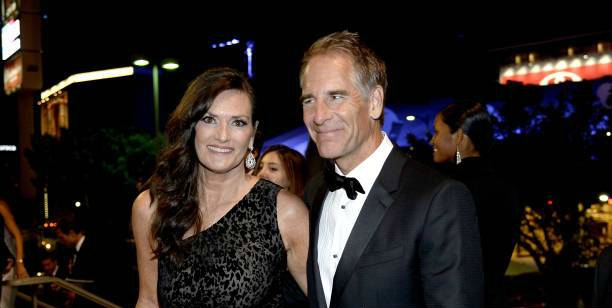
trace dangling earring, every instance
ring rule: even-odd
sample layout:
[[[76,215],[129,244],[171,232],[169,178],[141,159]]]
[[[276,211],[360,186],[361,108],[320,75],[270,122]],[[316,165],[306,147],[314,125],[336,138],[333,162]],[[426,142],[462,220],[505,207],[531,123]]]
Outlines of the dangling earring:
[[[249,146],[249,153],[248,153],[245,161],[245,165],[247,169],[251,170],[254,168],[256,164],[256,160],[253,153],[253,147],[251,146]]]
[[[249,153],[248,153],[245,161],[245,165],[247,169],[251,170],[255,168],[256,164],[256,160],[253,153],[254,147],[254,145],[253,147],[255,133],[254,132],[252,139],[251,138],[251,143],[248,147]],[[257,131],[258,123],[260,121],[255,121],[254,130],[255,132]]]
[[[460,150],[459,152],[459,148],[457,145],[456,156],[456,163],[457,165],[461,163],[462,160]]]

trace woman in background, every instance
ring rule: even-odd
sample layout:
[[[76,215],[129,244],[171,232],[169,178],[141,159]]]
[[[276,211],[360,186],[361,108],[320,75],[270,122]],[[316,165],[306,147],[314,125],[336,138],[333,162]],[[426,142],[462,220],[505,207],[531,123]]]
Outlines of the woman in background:
[[[304,171],[305,161],[303,156],[297,151],[284,145],[273,145],[266,150],[259,161],[255,169],[255,175],[268,180],[281,186],[299,197],[303,197],[304,189]]]
[[[503,306],[503,279],[519,234],[520,212],[518,207],[517,194],[513,187],[504,181],[491,167],[487,159],[487,155],[493,144],[493,125],[485,106],[475,102],[466,104],[451,104],[437,114],[434,124],[434,135],[431,141],[433,148],[433,159],[435,163],[446,166],[442,170],[446,171],[452,177],[464,183],[471,192],[475,202],[478,219],[483,257],[484,285],[484,306]]]
[[[304,192],[305,158],[297,151],[284,145],[273,145],[264,152],[255,169],[254,175],[261,177],[281,186],[290,192],[302,198]],[[287,308],[295,308],[308,307],[308,299],[300,289],[298,285],[287,271],[284,275],[283,294]]]

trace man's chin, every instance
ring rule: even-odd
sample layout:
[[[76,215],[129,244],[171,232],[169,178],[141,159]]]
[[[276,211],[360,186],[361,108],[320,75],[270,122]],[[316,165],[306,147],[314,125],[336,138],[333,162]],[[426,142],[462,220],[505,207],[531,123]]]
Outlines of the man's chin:
[[[336,150],[326,149],[323,148],[322,150],[319,150],[319,154],[322,158],[330,160],[334,160],[339,157],[340,154]]]

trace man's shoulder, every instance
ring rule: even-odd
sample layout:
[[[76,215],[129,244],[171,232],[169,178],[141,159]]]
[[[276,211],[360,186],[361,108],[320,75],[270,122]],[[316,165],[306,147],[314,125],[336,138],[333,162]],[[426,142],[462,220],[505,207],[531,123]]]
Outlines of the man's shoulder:
[[[424,186],[436,187],[440,185],[445,183],[449,183],[458,182],[452,179],[446,175],[425,164],[410,158],[407,158],[402,168],[401,175],[400,177],[402,184],[409,184],[411,183],[415,185]]]

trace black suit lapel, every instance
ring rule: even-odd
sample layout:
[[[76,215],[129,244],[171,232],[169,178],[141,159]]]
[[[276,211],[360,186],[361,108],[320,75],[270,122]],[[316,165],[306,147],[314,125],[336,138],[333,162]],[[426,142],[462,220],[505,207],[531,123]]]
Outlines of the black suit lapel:
[[[366,248],[384,216],[388,207],[393,203],[394,199],[392,193],[398,189],[401,171],[406,159],[404,155],[394,147],[368,195],[347,242],[336,271],[334,278],[330,307],[337,307],[345,286],[350,278],[359,259]]]
[[[310,206],[310,244],[308,265],[310,268],[309,270],[312,276],[309,279],[309,288],[314,288],[314,290],[309,289],[309,297],[314,298],[316,301],[317,307],[324,308],[326,307],[326,303],[320,276],[320,273],[318,263],[318,234],[320,217],[323,205],[323,203],[328,192],[327,184],[323,181],[323,177],[321,176],[314,180],[316,188],[313,195],[312,199],[306,198]]]
[[[326,307],[326,302],[321,281],[319,268],[318,263],[318,236],[319,226],[321,211],[323,206],[323,202],[328,192],[327,185],[323,184],[315,196],[316,212],[314,220],[314,228],[312,232],[311,237],[313,240],[312,253],[314,269],[315,281],[318,292],[316,292],[318,302],[320,308]]]

